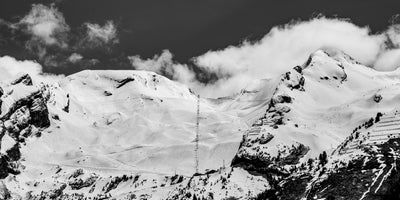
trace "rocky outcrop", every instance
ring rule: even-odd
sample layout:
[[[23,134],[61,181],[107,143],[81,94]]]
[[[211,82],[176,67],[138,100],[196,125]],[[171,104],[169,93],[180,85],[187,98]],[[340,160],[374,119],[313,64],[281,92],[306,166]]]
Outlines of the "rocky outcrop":
[[[61,184],[59,187],[48,192],[47,195],[50,199],[55,199],[61,196],[62,195],[64,190],[67,186],[66,184]]]
[[[280,179],[286,177],[289,173],[289,171],[283,169],[283,166],[288,165],[296,165],[299,161],[309,150],[308,146],[298,143],[296,146],[288,147],[285,152],[280,153],[276,156],[272,156],[265,151],[268,149],[268,144],[274,137],[271,133],[267,132],[263,127],[276,129],[287,122],[286,116],[291,110],[291,105],[294,100],[290,95],[293,90],[300,92],[304,92],[305,79],[303,75],[303,70],[301,66],[297,66],[281,76],[280,82],[277,86],[269,102],[265,115],[257,122],[253,126],[244,136],[239,148],[239,150],[232,162],[232,167],[240,167],[253,172],[264,174],[269,174],[268,176],[270,181],[276,181],[276,178]]]
[[[44,129],[50,126],[49,113],[47,107],[47,97],[45,94],[46,87],[37,87],[32,85],[32,81],[29,75],[26,74],[21,76],[10,84],[9,88],[7,88],[10,93],[2,95],[0,103],[4,108],[0,118],[0,128],[1,132],[0,137],[0,141],[7,139],[8,141],[4,143],[9,145],[13,142],[13,145],[8,147],[4,146],[0,146],[1,153],[0,162],[0,179],[7,177],[8,174],[18,174],[20,166],[19,161],[21,158],[20,150],[21,144],[25,143],[25,139],[33,135],[36,136],[40,135],[40,130]],[[17,86],[20,84],[24,84],[24,86]]]
[[[68,93],[67,95],[66,98],[67,96],[67,101],[65,107],[63,109],[64,112],[69,113],[70,101],[70,97]]]
[[[18,78],[11,82],[11,85],[15,85],[21,83],[25,85],[31,86],[32,85],[33,85],[32,79],[29,74],[23,74],[18,77]]]
[[[7,177],[9,173],[10,174],[15,174],[13,175],[19,174],[18,165],[14,162],[12,161],[8,155],[0,155],[0,179],[3,179]]]
[[[91,174],[87,177],[78,177],[81,175],[77,175],[71,176],[71,177],[68,183],[69,186],[74,190],[79,190],[83,188],[92,186],[96,181],[99,177],[99,176],[95,174]]]
[[[298,143],[296,144],[298,145],[292,145],[291,149],[290,147],[287,154],[281,157],[279,157],[278,163],[283,166],[288,165],[294,165],[298,164],[301,158],[307,154],[310,149],[310,148],[302,144]]]
[[[0,181],[0,199],[5,200],[10,199],[11,196],[9,191],[5,184],[4,185],[3,181]],[[1,171],[1,167],[0,169]]]
[[[376,103],[379,103],[382,99],[383,98],[382,95],[378,94],[375,94],[373,98]]]
[[[45,128],[49,126],[50,125],[49,114],[46,104],[46,103],[45,99],[39,96],[35,98],[34,98],[30,107],[31,119],[30,124],[31,124],[37,127]]]
[[[116,88],[119,88],[125,85],[130,82],[134,81],[136,79],[132,78],[128,77],[128,78],[118,81],[118,86],[117,84]]]
[[[118,186],[121,182],[125,182],[133,178],[132,176],[122,175],[124,176],[118,177],[120,176],[114,177],[102,188],[102,191],[104,191],[104,193],[107,193],[114,189],[118,187]]]
[[[327,172],[326,177],[318,180],[312,185],[308,195],[311,198],[319,199],[323,198],[330,199],[339,199],[343,198],[350,199],[371,199],[398,199],[400,196],[400,191],[399,187],[400,183],[400,173],[397,169],[400,163],[396,156],[400,149],[399,143],[400,139],[390,139],[389,141],[375,147],[377,151],[372,151],[369,148],[363,149],[365,155],[352,160],[347,164]]]

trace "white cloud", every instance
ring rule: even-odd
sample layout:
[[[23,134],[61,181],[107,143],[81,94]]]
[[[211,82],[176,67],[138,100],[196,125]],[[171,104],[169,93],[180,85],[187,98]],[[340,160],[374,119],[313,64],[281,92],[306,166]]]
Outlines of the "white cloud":
[[[145,60],[140,58],[142,57],[138,56],[132,56],[128,57],[131,62],[132,65],[137,69],[141,70],[152,71],[157,73],[161,73],[166,70],[167,74],[171,73],[173,62],[172,60],[173,56],[170,51],[166,50],[164,50],[160,55],[156,55],[151,59],[147,59]]]
[[[231,46],[219,51],[210,51],[198,57],[194,58],[195,64],[204,71],[218,75],[218,80],[211,84],[203,84],[198,82],[195,78],[193,71],[183,65],[171,62],[172,57],[169,52],[165,52],[159,56],[146,60],[142,60],[137,57],[131,57],[131,61],[139,68],[154,71],[163,74],[168,74],[172,77],[180,77],[175,79],[188,85],[205,96],[216,97],[230,95],[239,91],[256,79],[275,77],[295,66],[303,64],[307,59],[310,54],[318,49],[326,47],[336,48],[342,50],[353,57],[360,62],[368,66],[374,66],[379,70],[393,70],[399,66],[400,56],[400,50],[396,49],[400,46],[400,28],[397,26],[392,26],[385,32],[381,34],[371,34],[369,27],[360,27],[348,21],[339,19],[329,19],[321,17],[306,21],[294,23],[272,28],[270,32],[259,41],[254,43],[246,42],[238,46]],[[393,47],[389,50],[387,44],[389,37]],[[186,79],[180,78],[185,74],[189,77]],[[176,69],[184,69],[183,72]]]
[[[376,70],[383,71],[391,71],[399,67],[400,67],[400,49],[395,49],[391,50],[388,50],[384,52],[382,52],[376,61],[374,65]]]
[[[89,23],[85,23],[85,25],[87,29],[87,36],[89,41],[99,43],[97,42],[102,42],[108,44],[114,44],[119,42],[118,38],[117,37],[117,30],[115,25],[113,21],[107,21],[102,27],[98,24]]]
[[[194,80],[194,72],[190,71],[186,65],[173,62],[173,56],[170,51],[164,50],[160,55],[156,55],[151,59],[141,59],[140,56],[129,56],[128,58],[135,69],[142,70],[151,71],[168,76],[169,77],[180,82],[187,84]]]
[[[43,74],[43,70],[41,65],[38,63],[34,61],[26,60],[20,61],[15,59],[15,58],[8,56],[2,56],[4,57],[0,57],[0,80],[3,81],[10,81],[17,77],[18,75],[26,73],[30,75],[33,81],[37,83],[40,82],[45,81],[48,83],[52,83],[60,80],[63,76],[51,75],[47,74]]]
[[[76,63],[82,60],[83,58],[83,56],[77,53],[74,53],[72,54],[68,57],[68,61],[72,63]]]
[[[389,41],[393,48],[399,48],[400,46],[400,25],[395,25],[397,24],[390,26],[386,32],[387,38],[388,36],[388,41]]]
[[[274,28],[260,41],[253,44],[246,42],[238,47],[229,47],[220,51],[212,51],[196,58],[196,63],[201,67],[205,68],[210,71],[216,72],[220,77],[231,76],[235,76],[243,73],[253,78],[266,78],[278,75],[295,66],[303,63],[312,52],[322,47],[334,47],[342,50],[351,55],[364,64],[372,64],[379,53],[381,48],[382,37],[369,35],[370,32],[368,28],[359,27],[349,22],[333,19],[318,18],[313,20]]]
[[[52,6],[50,7],[40,4],[33,4],[30,12],[23,18],[22,18],[18,24],[26,26],[26,30],[36,38],[33,39],[39,39],[43,41],[47,45],[57,45],[65,47],[66,43],[63,40],[64,34],[70,30],[69,26],[66,23],[62,13],[57,10],[58,9]]]
[[[7,79],[11,77],[13,77],[21,73],[27,73],[33,75],[31,76],[36,76],[42,73],[42,67],[39,63],[25,60],[26,61],[19,61],[12,57],[8,56],[3,56],[5,57],[0,57],[0,71],[1,69],[0,78],[2,80]]]

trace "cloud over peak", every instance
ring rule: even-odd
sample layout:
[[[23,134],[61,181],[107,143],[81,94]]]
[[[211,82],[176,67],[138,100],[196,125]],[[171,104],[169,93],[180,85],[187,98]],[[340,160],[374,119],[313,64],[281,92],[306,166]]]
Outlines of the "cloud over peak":
[[[8,56],[2,56],[4,57],[0,57],[0,80],[5,81],[11,81],[20,75],[26,73],[30,75],[34,82],[38,83],[44,81],[48,83],[52,83],[57,82],[62,78],[65,76],[59,75],[59,76],[47,74],[45,74],[44,75],[42,66],[38,63],[34,61],[26,60],[18,60],[12,57]]]
[[[255,42],[244,41],[241,45],[235,46],[230,46],[224,49],[215,51],[210,51],[193,59],[196,66],[200,71],[215,75],[218,79],[212,83],[202,83],[195,78],[197,72],[183,65],[170,62],[167,69],[185,69],[184,71],[180,70],[160,70],[162,65],[155,65],[155,63],[160,63],[160,57],[170,61],[170,53],[163,56],[155,57],[151,60],[132,59],[135,67],[140,66],[141,69],[153,71],[163,74],[168,73],[170,77],[181,77],[186,76],[191,78],[183,79],[174,78],[184,83],[206,96],[215,97],[230,95],[239,91],[256,79],[270,78],[275,77],[283,73],[297,65],[303,64],[307,59],[309,55],[318,49],[328,47],[342,50],[363,64],[374,68],[378,70],[392,70],[397,68],[400,64],[400,29],[398,25],[392,25],[385,33],[373,34],[368,27],[360,27],[347,20],[319,17],[306,21],[299,21],[272,28],[269,33],[260,40]],[[387,45],[390,40],[391,45]]]
[[[282,73],[292,66],[298,65],[305,61],[310,54],[321,47],[333,47],[340,49],[354,57],[361,62],[367,65],[372,64],[380,51],[382,42],[382,37],[370,35],[370,30],[366,27],[359,27],[347,21],[336,19],[318,18],[308,21],[298,22],[272,28],[270,32],[259,41],[254,43],[245,42],[239,46],[232,46],[220,51],[211,51],[194,59],[200,67],[216,72],[221,76],[233,75],[239,73],[248,73],[258,78],[264,78],[274,76]]]
[[[140,70],[152,71],[166,76],[169,78],[173,79],[186,84],[191,81],[195,80],[195,74],[189,69],[187,65],[174,62],[173,59],[173,54],[168,50],[164,50],[160,55],[156,55],[151,59],[143,59],[139,56],[129,56],[128,58],[135,69]]]

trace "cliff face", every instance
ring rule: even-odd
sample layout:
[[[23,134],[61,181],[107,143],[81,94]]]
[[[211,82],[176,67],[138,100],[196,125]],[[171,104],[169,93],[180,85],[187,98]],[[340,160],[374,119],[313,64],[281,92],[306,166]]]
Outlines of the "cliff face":
[[[25,74],[0,89],[1,93],[0,133],[0,139],[1,143],[0,150],[1,154],[0,163],[0,178],[4,178],[11,174],[19,174],[22,167],[19,161],[21,157],[20,147],[24,145],[29,137],[40,137],[41,131],[42,130],[50,126],[49,113],[47,107],[48,96],[46,94],[46,86],[33,86],[32,81],[29,75]]]

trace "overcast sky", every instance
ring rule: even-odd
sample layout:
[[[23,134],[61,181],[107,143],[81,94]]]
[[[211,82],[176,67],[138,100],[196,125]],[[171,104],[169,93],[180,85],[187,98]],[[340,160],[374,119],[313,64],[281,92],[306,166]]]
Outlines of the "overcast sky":
[[[247,83],[246,79],[269,77],[284,71],[283,65],[292,65],[299,62],[312,51],[322,46],[330,45],[345,51],[366,65],[373,66],[377,64],[379,69],[390,70],[397,66],[399,52],[397,43],[399,28],[395,26],[399,20],[400,1],[396,0],[295,0],[281,0],[277,1],[255,0],[40,0],[0,0],[0,56],[8,55],[19,60],[26,59],[38,61],[45,72],[67,75],[85,69],[141,69],[154,71],[184,83],[196,81],[203,84],[220,84],[219,80],[237,81],[236,75],[246,71],[249,77],[237,79]],[[280,52],[291,51],[296,43],[296,54],[292,52],[276,55],[270,52]],[[306,40],[307,35],[317,35],[318,40]],[[294,62],[278,62],[276,58],[289,60]],[[237,85],[232,85],[234,91]],[[390,39],[385,37],[390,34]]]

